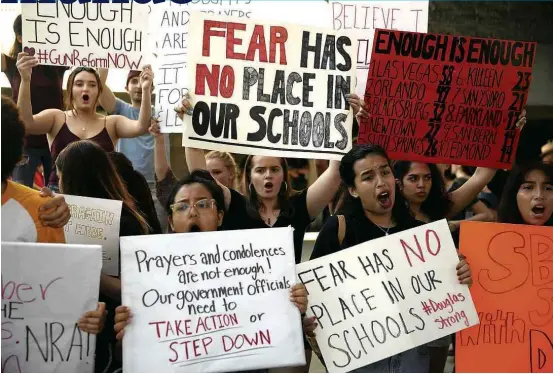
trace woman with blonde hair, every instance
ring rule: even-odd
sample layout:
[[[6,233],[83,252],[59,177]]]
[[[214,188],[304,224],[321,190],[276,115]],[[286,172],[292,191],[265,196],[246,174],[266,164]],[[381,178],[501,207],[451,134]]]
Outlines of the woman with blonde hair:
[[[210,151],[205,156],[207,169],[210,173],[219,183],[228,188],[237,189],[237,178],[239,174],[235,160],[231,154],[227,152],[215,151]]]

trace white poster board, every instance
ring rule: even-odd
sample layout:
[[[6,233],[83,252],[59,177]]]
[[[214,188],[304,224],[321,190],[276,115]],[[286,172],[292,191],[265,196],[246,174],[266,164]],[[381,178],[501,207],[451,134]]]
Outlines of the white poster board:
[[[284,6],[282,1],[266,0],[237,0],[230,2],[209,2],[201,0],[194,0],[187,4],[178,4],[167,1],[152,7],[150,26],[158,46],[157,52],[159,67],[155,74],[156,111],[160,120],[162,132],[175,133],[182,133],[182,122],[176,115],[173,109],[182,99],[182,94],[188,89],[190,84],[187,74],[187,62],[190,55],[188,51],[190,16],[190,11],[200,11],[212,16],[230,16],[239,19],[253,19],[284,22],[351,32],[357,39],[354,58],[357,68],[356,76],[357,80],[356,91],[361,97],[364,95],[372,46],[372,40],[375,28],[386,28],[409,31],[428,32],[428,1],[295,1]]]
[[[477,324],[478,317],[468,287],[459,283],[456,267],[459,261],[446,219],[364,243],[312,261],[301,263],[296,266],[299,279],[305,284],[309,294],[308,316],[317,316],[318,327],[315,331],[317,341],[329,372],[348,372],[354,370]],[[370,339],[356,340],[357,333],[363,336],[365,331]]]
[[[97,68],[140,70],[150,57],[147,53],[149,47],[148,22],[149,6],[132,1],[128,3],[98,3],[88,2],[84,3],[76,1],[70,5],[57,0],[55,3],[22,4],[22,31],[24,51],[37,56],[40,64],[70,66],[83,66]]]
[[[69,244],[87,244],[94,245],[102,245],[103,272],[108,275],[115,276],[119,276],[119,242],[120,224],[122,208],[122,201],[68,195],[64,195],[66,202],[70,208],[71,216],[70,221],[64,226],[66,241]]]
[[[342,30],[353,31],[357,37],[357,54],[355,58],[357,69],[357,79],[356,92],[361,98],[364,96],[370,63],[374,33],[377,28],[384,29],[423,32],[428,32],[428,23],[429,1],[351,1],[331,1],[331,12],[332,26],[334,30]]]
[[[293,6],[294,12],[291,12],[289,7],[283,7],[281,1],[261,0],[235,0],[228,2],[223,1],[211,2],[200,0],[193,0],[187,4],[178,4],[167,1],[152,7],[152,15],[149,26],[153,28],[152,35],[156,35],[157,46],[158,66],[155,77],[156,111],[163,133],[182,133],[182,122],[174,111],[175,106],[181,102],[183,94],[189,87],[187,64],[189,56],[190,15],[192,11],[199,11],[211,16],[229,16],[238,19],[249,19],[254,18],[269,21],[285,21],[289,23],[307,24],[322,27],[330,27],[330,7],[323,1],[319,2],[307,1],[294,1]],[[306,21],[304,14],[327,14],[327,17],[314,17]],[[197,35],[198,30],[192,32]]]
[[[190,56],[188,63],[191,96],[195,104],[193,114],[184,117],[183,146],[246,154],[338,160],[351,149],[353,113],[345,97],[354,89],[355,67],[352,58],[355,54],[355,40],[339,32],[276,22],[248,21],[225,17],[213,17],[194,11],[190,19],[191,29],[200,30],[198,37],[189,41]]]
[[[2,372],[94,372],[95,336],[81,331],[77,326],[78,321],[84,313],[97,309],[101,264],[101,248],[97,246],[15,243],[1,242],[2,264]]]
[[[131,324],[126,327],[123,343],[123,364],[126,372],[228,372],[305,365],[305,360],[300,313],[294,304],[289,301],[289,288],[297,283],[294,262],[293,230],[289,227],[284,228],[128,237],[121,238],[122,275],[122,304],[129,307],[133,316]]]

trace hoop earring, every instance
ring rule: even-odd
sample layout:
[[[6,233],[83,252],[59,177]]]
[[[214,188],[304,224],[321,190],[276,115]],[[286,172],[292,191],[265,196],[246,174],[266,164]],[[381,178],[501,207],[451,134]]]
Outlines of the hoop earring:
[[[252,188],[252,184],[250,183],[248,187],[249,193],[251,198],[252,195],[253,196]]]
[[[288,190],[288,186],[286,181],[283,181],[284,191],[282,191],[282,184],[281,187],[281,194],[286,194]]]

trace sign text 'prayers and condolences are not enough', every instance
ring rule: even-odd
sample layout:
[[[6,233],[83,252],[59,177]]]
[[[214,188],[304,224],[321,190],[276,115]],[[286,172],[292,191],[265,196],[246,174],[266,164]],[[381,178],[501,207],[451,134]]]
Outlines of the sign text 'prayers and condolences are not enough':
[[[59,1],[49,3],[37,2],[33,4],[22,4],[22,31],[24,51],[32,55],[36,55],[41,65],[81,66],[99,68],[138,70],[149,61],[144,58],[149,47],[148,34],[148,5],[140,4],[133,1],[126,3],[110,3],[74,2],[70,4]]]
[[[293,228],[284,228],[127,237],[121,237],[122,277],[122,303],[129,307],[133,316],[132,323],[126,327],[123,345],[124,370],[131,372],[228,372],[305,365],[305,360],[300,313],[297,308],[289,299],[289,288],[296,283],[293,237]]]
[[[317,317],[316,339],[329,372],[348,372],[456,332],[478,323],[478,318],[467,286],[459,283],[456,269],[459,259],[446,221],[442,220],[354,246],[330,255],[296,265],[298,276],[308,290],[309,303],[307,315]]]
[[[92,245],[97,244],[102,246],[103,272],[108,275],[115,276],[119,276],[119,243],[120,225],[122,209],[122,201],[116,200],[101,199],[69,195],[63,195],[70,209],[71,215],[70,221],[64,226],[66,242],[70,244],[88,244]]]
[[[54,244],[17,243],[1,242],[2,258],[2,372],[44,372],[94,372],[95,336],[82,331],[77,326],[78,321],[86,312],[96,310],[99,291],[101,264],[101,246]]]
[[[514,160],[520,132],[517,123],[526,104],[535,59],[536,43],[482,38],[385,30],[376,30],[370,68],[365,91],[365,100],[371,117],[360,122],[359,142],[377,144],[385,148],[392,159],[407,159],[422,162],[456,164],[497,168],[510,168]]]
[[[351,147],[353,113],[345,97],[354,89],[355,65],[351,57],[355,55],[353,40],[343,33],[275,22],[257,22],[226,17],[211,17],[205,14],[194,12],[191,17],[190,28],[202,31],[198,37],[189,41],[190,58],[188,64],[189,77],[194,105],[193,113],[185,117],[183,146],[248,154],[331,159],[340,159]]]

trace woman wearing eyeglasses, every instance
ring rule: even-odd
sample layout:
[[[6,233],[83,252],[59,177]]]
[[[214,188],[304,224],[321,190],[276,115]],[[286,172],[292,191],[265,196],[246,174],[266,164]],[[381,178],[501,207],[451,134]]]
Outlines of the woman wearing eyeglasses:
[[[151,88],[153,80],[153,74],[150,66],[146,66],[140,76],[143,97],[138,121],[134,121],[122,116],[115,115],[105,116],[96,113],[99,96],[103,90],[100,78],[95,69],[79,67],[72,71],[67,81],[67,111],[56,109],[47,109],[33,115],[30,84],[32,71],[34,67],[38,66],[38,59],[25,52],[18,53],[17,66],[21,79],[17,104],[20,109],[26,132],[33,135],[47,135],[52,157],[54,163],[60,152],[73,142],[86,139],[96,142],[107,152],[113,151],[119,138],[131,138],[145,134],[150,126],[151,110]],[[57,191],[58,181],[56,173],[51,173],[48,186]]]
[[[207,232],[219,230],[223,221],[225,204],[223,190],[207,170],[195,170],[188,175],[174,184],[168,196],[166,207],[170,231],[174,233]],[[131,313],[129,307],[121,306],[116,309],[115,322],[115,332],[119,341],[122,339],[125,327],[131,322]],[[305,313],[307,306],[307,292],[303,284],[292,286],[290,293],[290,301],[295,304],[301,313]]]

